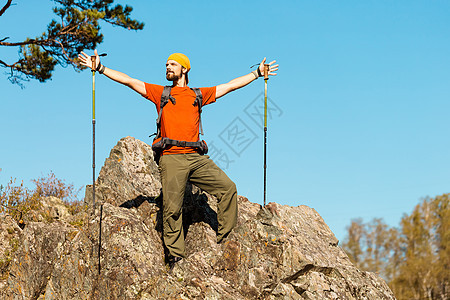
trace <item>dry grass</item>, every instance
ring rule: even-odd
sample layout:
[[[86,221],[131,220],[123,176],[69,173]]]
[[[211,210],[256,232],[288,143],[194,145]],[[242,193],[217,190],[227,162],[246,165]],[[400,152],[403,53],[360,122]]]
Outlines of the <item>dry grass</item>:
[[[25,220],[32,219],[31,211],[37,211],[41,207],[40,198],[51,196],[56,197],[62,200],[68,208],[69,212],[74,215],[84,209],[83,202],[76,197],[80,189],[75,192],[74,185],[65,183],[64,180],[58,179],[52,171],[46,176],[31,180],[35,185],[35,189],[29,189],[25,187],[23,181],[16,183],[16,179],[11,179],[5,186],[1,185],[0,188],[0,213],[7,213],[13,217],[19,224]]]

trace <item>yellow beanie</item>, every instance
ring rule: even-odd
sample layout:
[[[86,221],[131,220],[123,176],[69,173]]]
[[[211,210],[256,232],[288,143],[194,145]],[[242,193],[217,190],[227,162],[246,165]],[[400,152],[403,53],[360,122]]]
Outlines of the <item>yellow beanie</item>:
[[[167,60],[173,60],[179,63],[185,68],[186,68],[188,72],[190,69],[190,62],[187,56],[181,53],[172,53]]]

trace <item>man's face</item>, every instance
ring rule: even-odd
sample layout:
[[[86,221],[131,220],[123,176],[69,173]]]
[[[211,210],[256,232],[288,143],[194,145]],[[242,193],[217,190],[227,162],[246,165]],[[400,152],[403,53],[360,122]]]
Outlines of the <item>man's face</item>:
[[[170,81],[175,81],[181,78],[182,76],[182,71],[183,67],[177,62],[173,60],[168,60],[166,64],[166,79]]]

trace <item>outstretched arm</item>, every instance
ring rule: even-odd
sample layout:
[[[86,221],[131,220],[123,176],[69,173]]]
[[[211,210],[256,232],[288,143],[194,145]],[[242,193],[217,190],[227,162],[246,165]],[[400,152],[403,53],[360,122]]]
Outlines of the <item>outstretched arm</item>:
[[[132,78],[124,73],[110,69],[105,67],[103,74],[109,78],[115,81],[125,85],[129,87],[137,92],[143,96],[147,95],[146,94],[146,90],[144,82],[137,79]],[[85,66],[92,69],[92,64],[91,57],[82,51],[78,56],[81,65]],[[95,50],[94,53],[96,57],[96,61],[95,69],[100,63],[100,58],[98,55],[97,50]]]
[[[258,78],[253,71],[248,74],[234,79],[227,83],[218,85],[216,88],[216,99],[222,97],[230,92],[243,87],[247,85],[251,82]],[[274,65],[275,60],[269,63],[269,71],[268,75],[273,76],[278,74],[273,72],[278,71],[278,64]],[[265,57],[258,67],[260,74],[264,74],[264,66],[266,59]]]

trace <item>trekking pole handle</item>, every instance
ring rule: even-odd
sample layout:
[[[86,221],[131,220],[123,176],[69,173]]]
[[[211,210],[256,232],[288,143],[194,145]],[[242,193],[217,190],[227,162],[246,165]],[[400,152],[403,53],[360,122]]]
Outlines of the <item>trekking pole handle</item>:
[[[95,72],[96,68],[96,56],[95,55],[91,56],[92,67],[91,65],[92,72]]]
[[[264,80],[268,80],[269,78],[269,69],[270,65],[268,64],[264,64]]]

